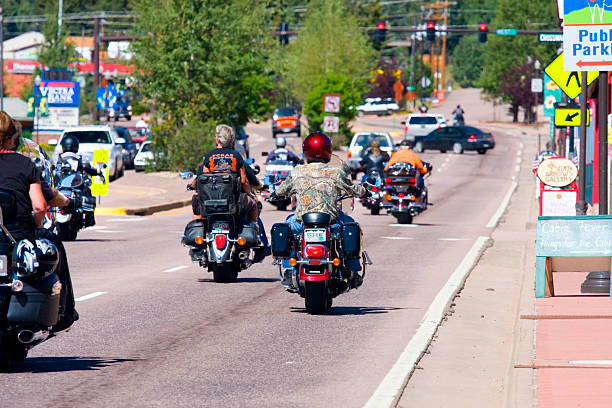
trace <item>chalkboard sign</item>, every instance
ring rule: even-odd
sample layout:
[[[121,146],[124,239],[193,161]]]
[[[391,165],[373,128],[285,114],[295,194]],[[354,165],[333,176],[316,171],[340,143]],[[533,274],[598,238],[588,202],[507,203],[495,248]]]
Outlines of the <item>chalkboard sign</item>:
[[[536,246],[536,256],[551,257],[555,256],[566,257],[587,257],[612,256],[612,216],[596,216],[556,217],[539,217],[537,225]]]

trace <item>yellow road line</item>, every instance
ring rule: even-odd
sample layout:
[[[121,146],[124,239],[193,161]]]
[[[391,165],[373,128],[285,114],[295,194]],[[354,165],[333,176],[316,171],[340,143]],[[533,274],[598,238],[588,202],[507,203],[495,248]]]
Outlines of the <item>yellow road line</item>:
[[[151,216],[168,216],[172,215],[185,213],[191,210],[192,208],[188,206],[187,206],[180,209],[151,214]]]
[[[96,208],[95,211],[95,215],[106,215],[123,216],[127,215],[127,212],[125,208]]]

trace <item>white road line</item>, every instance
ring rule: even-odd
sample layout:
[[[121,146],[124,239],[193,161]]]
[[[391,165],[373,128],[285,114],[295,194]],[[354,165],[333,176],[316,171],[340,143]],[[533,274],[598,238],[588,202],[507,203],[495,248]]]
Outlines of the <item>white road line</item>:
[[[517,172],[521,171],[520,170],[520,165],[516,165],[515,170]]]
[[[182,265],[180,266],[175,267],[168,269],[167,269],[161,272],[167,273],[178,272],[176,271],[182,270],[188,268],[188,266]]]
[[[520,164],[522,163],[522,158],[520,157],[517,158],[517,163]]]
[[[96,292],[86,295],[76,298],[75,297],[75,302],[83,301],[86,300],[94,298],[107,293],[108,292],[103,291],[101,292]]]
[[[509,203],[512,196],[518,185],[517,181],[514,181],[505,196],[495,214],[491,218],[486,227],[491,228],[495,227],[499,221],[499,220],[505,211]]]
[[[394,223],[396,224],[389,224],[390,227],[401,227],[414,228],[418,227],[418,224],[400,224]]]
[[[102,233],[121,233],[125,231],[111,230],[94,230],[95,232]]]
[[[411,237],[407,237],[391,236],[381,236],[380,238],[392,240],[412,240],[415,239]]]
[[[571,364],[581,364],[600,365],[612,365],[612,360],[573,360],[568,362]]]
[[[524,145],[521,141],[520,145],[520,149],[523,149]]]
[[[462,287],[480,254],[489,237],[480,236],[454,272],[432,302],[424,316],[417,331],[410,341],[397,361],[385,377],[374,393],[363,408],[376,408],[395,407],[397,402],[415,367],[429,345],[451,302]]]

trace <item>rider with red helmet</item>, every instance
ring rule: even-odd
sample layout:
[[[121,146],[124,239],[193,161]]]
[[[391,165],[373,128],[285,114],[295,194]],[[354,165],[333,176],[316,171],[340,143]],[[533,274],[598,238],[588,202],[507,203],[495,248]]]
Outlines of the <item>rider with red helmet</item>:
[[[350,217],[338,210],[338,197],[344,194],[357,197],[365,197],[370,193],[362,186],[353,184],[345,169],[329,164],[332,157],[332,143],[329,137],[323,132],[315,132],[308,135],[303,142],[303,153],[307,164],[296,166],[285,181],[276,189],[275,194],[279,196],[284,196],[292,193],[296,194],[296,213],[288,217],[286,221],[290,226],[293,234],[298,235],[302,232],[303,226],[301,222],[303,214],[315,212],[330,214],[332,221],[332,229],[339,228],[341,224],[355,221]],[[353,276],[360,276],[356,273],[361,269],[358,259],[347,259],[346,266],[354,272]],[[287,287],[291,287],[291,274],[285,274],[282,284]]]

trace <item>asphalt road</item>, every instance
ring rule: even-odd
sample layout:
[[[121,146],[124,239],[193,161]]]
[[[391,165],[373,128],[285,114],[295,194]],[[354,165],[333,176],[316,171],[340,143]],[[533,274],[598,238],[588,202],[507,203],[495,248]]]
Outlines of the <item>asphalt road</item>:
[[[0,406],[97,407],[354,407],[363,406],[409,342],[429,304],[479,236],[490,234],[489,222],[512,183],[520,141],[513,136],[496,131],[497,148],[482,156],[470,151],[460,155],[425,152],[421,158],[434,164],[434,172],[427,182],[433,207],[415,218],[415,225],[399,226],[390,215],[373,216],[357,203],[353,215],[363,225],[365,247],[374,261],[361,288],[336,298],[329,316],[308,316],[300,296],[283,291],[278,282],[278,271],[269,259],[241,273],[236,284],[216,284],[209,273],[192,265],[179,240],[190,214],[187,208],[149,217],[98,217],[96,226],[80,233],[78,241],[66,244],[81,318],[71,331],[35,347],[26,361],[15,366],[13,372],[0,375]],[[268,123],[250,127],[252,156],[274,147]],[[265,204],[263,216],[267,229],[290,214]],[[290,144],[298,146],[297,139],[289,137]],[[388,123],[387,117],[372,120]]]

